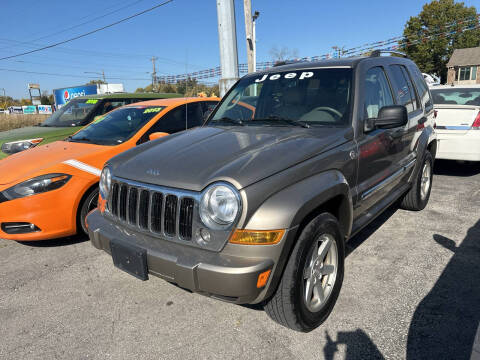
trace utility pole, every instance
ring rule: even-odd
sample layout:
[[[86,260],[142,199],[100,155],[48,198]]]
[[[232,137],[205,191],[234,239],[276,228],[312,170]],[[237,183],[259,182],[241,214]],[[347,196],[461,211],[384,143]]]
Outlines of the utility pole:
[[[244,15],[245,23],[246,43],[248,69],[248,73],[254,72],[254,45],[253,32],[252,19],[251,4],[251,0],[244,0]]]
[[[158,58],[153,56],[152,57],[151,59],[153,68],[152,75],[152,91],[155,92],[157,87],[157,86],[156,67],[155,62]]]
[[[219,37],[220,59],[222,76],[219,83],[220,95],[222,97],[237,80],[239,76],[238,69],[238,58],[236,32],[234,0],[217,0],[217,6],[218,30]]]
[[[255,73],[256,69],[256,21],[258,18],[260,14],[259,11],[255,11],[255,12],[252,18],[252,29],[253,55],[253,70]]]

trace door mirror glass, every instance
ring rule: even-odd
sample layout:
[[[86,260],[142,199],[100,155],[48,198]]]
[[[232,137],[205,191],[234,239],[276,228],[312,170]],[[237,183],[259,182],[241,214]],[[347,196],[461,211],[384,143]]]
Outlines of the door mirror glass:
[[[162,137],[170,135],[168,134],[170,133],[162,132],[154,132],[149,135],[149,139],[150,141],[158,139]]]

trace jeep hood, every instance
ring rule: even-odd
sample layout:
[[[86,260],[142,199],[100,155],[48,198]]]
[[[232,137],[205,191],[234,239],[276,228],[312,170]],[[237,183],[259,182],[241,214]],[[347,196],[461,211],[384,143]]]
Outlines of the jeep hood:
[[[240,189],[263,179],[347,141],[345,135],[352,129],[323,127],[299,128],[286,127],[250,126],[241,127],[233,126],[231,127],[204,127],[169,136],[130,150],[116,157],[110,162],[113,168],[113,174],[118,177],[156,185],[200,191],[214,181],[228,181]]]

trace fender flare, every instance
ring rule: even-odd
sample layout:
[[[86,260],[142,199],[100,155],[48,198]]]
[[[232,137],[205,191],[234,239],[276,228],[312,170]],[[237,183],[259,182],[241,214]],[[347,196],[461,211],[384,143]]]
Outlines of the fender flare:
[[[293,228],[300,225],[307,216],[321,205],[340,195],[345,199],[345,204],[341,204],[341,209],[339,218],[344,236],[348,237],[351,231],[353,219],[353,208],[352,197],[349,184],[341,172],[337,170],[329,170],[311,176],[284,188],[271,196],[259,206],[248,220],[245,227],[247,229],[263,230],[284,229]]]
[[[429,126],[423,129],[422,132],[417,141],[416,146],[417,159],[414,170],[412,172],[409,178],[410,184],[415,179],[422,166],[423,160],[423,156],[425,152],[428,147],[432,142],[436,142],[437,137],[435,132],[433,128]],[[434,159],[436,154],[432,154]]]

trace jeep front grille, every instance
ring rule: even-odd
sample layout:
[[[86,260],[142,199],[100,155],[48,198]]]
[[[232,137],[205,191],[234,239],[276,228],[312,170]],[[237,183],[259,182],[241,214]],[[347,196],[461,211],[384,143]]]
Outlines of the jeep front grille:
[[[134,185],[123,182],[113,181],[107,206],[109,215],[121,222],[144,232],[147,231],[155,235],[164,235],[168,237],[174,237],[184,240],[191,240],[195,205],[195,198],[176,194],[172,194],[168,191],[158,191],[146,185]]]

